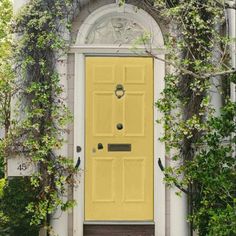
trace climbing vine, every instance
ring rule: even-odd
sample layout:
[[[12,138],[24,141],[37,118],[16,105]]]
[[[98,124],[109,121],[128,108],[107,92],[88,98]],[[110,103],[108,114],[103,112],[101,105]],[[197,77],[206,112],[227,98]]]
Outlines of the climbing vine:
[[[10,124],[10,113],[11,113],[10,109],[11,95],[14,91],[13,80],[14,82],[14,76],[10,61],[11,61],[12,49],[12,44],[11,27],[12,11],[12,7],[11,3],[7,0],[1,0],[0,3],[0,129],[3,133],[7,134]],[[4,149],[4,143],[0,141],[0,178],[4,177],[4,166],[5,162]],[[2,138],[0,135],[0,139]]]
[[[21,9],[14,22],[13,29],[17,36],[17,43],[14,49],[14,60],[16,77],[17,93],[15,96],[16,104],[14,108],[11,125],[5,138],[7,148],[5,151],[7,156],[24,156],[28,158],[37,165],[37,170],[30,179],[34,201],[28,203],[26,210],[32,217],[31,224],[36,225],[43,225],[50,231],[49,224],[50,216],[59,206],[62,210],[66,210],[74,205],[74,201],[62,197],[66,194],[67,187],[74,184],[74,175],[78,172],[70,158],[60,155],[60,151],[65,143],[64,136],[67,131],[67,125],[71,120],[71,115],[66,105],[65,99],[63,96],[64,88],[60,81],[60,77],[56,67],[60,62],[61,58],[67,51],[70,42],[64,39],[65,34],[70,31],[70,24],[77,9],[77,5],[76,1],[68,0],[32,0]]]
[[[157,121],[162,123],[165,129],[165,134],[161,140],[165,142],[168,155],[167,160],[168,164],[164,171],[166,183],[171,186],[176,185],[183,194],[187,194],[190,202],[189,218],[193,229],[197,230],[201,236],[212,235],[235,235],[235,210],[236,196],[235,187],[236,179],[235,170],[236,164],[234,148],[236,140],[235,135],[236,127],[235,122],[236,104],[229,99],[229,91],[230,83],[235,83],[236,70],[230,66],[229,45],[233,43],[228,34],[228,21],[224,1],[199,0],[175,1],[169,1],[155,0],[154,5],[155,11],[169,21],[170,28],[165,44],[168,51],[165,61],[172,72],[167,74],[165,78],[166,85],[163,94],[163,98],[156,102],[157,108],[165,114],[162,119]],[[221,97],[222,109],[218,118],[212,100],[216,93]],[[163,165],[159,163],[163,170]]]

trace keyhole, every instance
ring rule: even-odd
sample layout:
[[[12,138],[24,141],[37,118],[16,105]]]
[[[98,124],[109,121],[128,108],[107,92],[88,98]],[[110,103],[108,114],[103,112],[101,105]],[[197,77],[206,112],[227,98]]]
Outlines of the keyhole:
[[[119,123],[117,125],[117,129],[120,130],[124,129],[123,128],[123,124]]]

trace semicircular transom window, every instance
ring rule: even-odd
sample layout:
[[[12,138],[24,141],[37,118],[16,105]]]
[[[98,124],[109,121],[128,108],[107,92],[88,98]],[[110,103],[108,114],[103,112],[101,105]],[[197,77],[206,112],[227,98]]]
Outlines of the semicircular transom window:
[[[145,33],[145,29],[139,24],[133,20],[132,19],[124,18],[117,16],[109,16],[111,17],[106,17],[93,25],[86,39],[85,43],[88,44],[119,44],[117,45],[124,44],[134,44],[137,40],[139,38]]]

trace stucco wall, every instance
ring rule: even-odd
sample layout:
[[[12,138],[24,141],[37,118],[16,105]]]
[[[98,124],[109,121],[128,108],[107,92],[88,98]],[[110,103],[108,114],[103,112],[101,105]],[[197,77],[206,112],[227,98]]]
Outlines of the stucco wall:
[[[23,5],[29,1],[30,0],[13,0],[13,10],[15,14],[16,14]]]
[[[67,89],[68,95],[68,106],[70,110],[72,113],[73,115],[74,109],[74,70],[75,59],[74,54],[68,54],[67,63],[67,73],[68,91]],[[68,144],[68,156],[73,159],[74,151],[74,130],[73,128],[74,124],[73,122],[69,125]],[[73,236],[73,210],[71,210],[68,214],[68,236]],[[68,194],[69,198],[73,198],[73,189],[69,189]]]

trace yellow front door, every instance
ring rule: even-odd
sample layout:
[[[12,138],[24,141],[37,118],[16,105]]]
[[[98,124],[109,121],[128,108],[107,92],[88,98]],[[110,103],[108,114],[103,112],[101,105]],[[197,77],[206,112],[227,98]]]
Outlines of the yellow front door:
[[[105,221],[114,220],[131,221],[135,220],[146,221],[153,220],[153,127],[154,123],[153,118],[153,60],[150,58],[126,57],[86,57],[86,137],[85,141],[86,149],[85,156],[86,160],[85,167],[85,220],[98,220]]]

